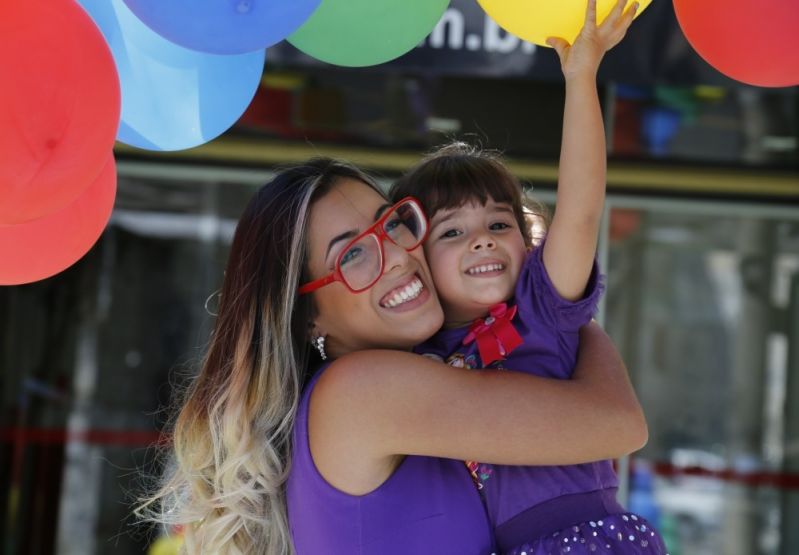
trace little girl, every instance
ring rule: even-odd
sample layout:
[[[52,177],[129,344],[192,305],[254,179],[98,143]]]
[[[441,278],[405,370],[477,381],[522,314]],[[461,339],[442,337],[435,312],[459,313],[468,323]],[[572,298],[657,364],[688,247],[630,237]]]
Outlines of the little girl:
[[[421,201],[431,219],[425,251],[446,316],[445,328],[416,350],[457,366],[473,368],[537,368],[536,375],[569,379],[575,364],[579,329],[591,319],[603,287],[594,258],[604,197],[606,169],[604,134],[595,80],[597,67],[604,53],[621,40],[632,20],[637,4],[624,12],[626,0],[619,0],[603,24],[596,25],[596,0],[589,0],[585,24],[573,47],[561,39],[549,40],[559,55],[567,85],[556,213],[543,243],[534,249],[519,184],[496,156],[457,143],[436,151],[399,180],[391,192],[395,199],[413,195]],[[623,553],[665,554],[663,540],[642,517],[625,512],[616,500],[617,479],[609,461],[561,466],[515,466],[466,461],[472,476],[482,492],[500,551],[516,555]]]

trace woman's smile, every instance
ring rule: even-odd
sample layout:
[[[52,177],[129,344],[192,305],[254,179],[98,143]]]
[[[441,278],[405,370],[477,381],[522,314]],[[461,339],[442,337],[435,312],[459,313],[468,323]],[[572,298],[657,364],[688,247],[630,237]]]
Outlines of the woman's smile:
[[[433,281],[421,246],[409,251],[385,239],[382,244],[384,253],[383,273],[370,289],[355,294],[340,283],[334,283],[313,292],[318,312],[316,323],[319,332],[326,334],[330,352],[338,355],[355,350],[388,346],[406,350],[432,335],[443,324],[443,313],[433,286]],[[329,271],[325,262],[325,248],[331,240],[346,233],[357,234],[373,225],[386,201],[376,191],[359,181],[342,179],[331,188],[329,192],[315,202],[311,212],[309,232],[309,268],[314,279]]]

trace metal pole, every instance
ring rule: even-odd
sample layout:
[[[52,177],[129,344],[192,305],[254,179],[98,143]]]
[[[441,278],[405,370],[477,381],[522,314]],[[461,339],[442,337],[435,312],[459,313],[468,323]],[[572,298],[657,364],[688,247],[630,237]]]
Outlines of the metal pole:
[[[791,284],[790,301],[787,311],[788,317],[788,364],[786,392],[783,471],[787,473],[799,473],[799,274],[794,274]],[[799,550],[799,490],[781,490],[782,507],[781,516],[780,551],[781,555],[795,555]]]
[[[729,457],[733,467],[750,469],[761,466],[764,412],[764,393],[767,341],[771,318],[771,291],[774,251],[774,224],[768,221],[749,219],[741,222],[738,239],[742,285],[742,304],[735,334],[733,365],[730,376],[734,409],[729,418]],[[761,515],[757,512],[755,491],[745,485],[735,486],[729,485],[722,553],[726,555],[751,555],[758,552],[758,532],[761,528]]]

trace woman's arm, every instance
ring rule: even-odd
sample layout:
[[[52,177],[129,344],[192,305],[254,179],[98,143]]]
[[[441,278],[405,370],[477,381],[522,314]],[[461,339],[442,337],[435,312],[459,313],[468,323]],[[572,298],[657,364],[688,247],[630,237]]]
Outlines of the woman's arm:
[[[571,464],[616,457],[638,449],[647,441],[647,431],[644,417],[620,357],[607,335],[593,322],[581,330],[578,363],[572,380],[548,379],[510,371],[478,371],[456,368],[410,353],[390,351],[361,351],[338,359],[321,376],[312,395],[309,426],[314,459],[323,475],[334,485],[352,493],[370,491],[390,475],[402,454],[415,454],[503,464],[530,465]]]

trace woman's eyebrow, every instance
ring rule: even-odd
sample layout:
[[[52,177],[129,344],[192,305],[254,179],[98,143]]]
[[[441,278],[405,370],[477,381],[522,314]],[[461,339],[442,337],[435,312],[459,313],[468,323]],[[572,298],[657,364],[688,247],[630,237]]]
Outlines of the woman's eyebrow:
[[[337,242],[347,239],[354,238],[359,234],[358,230],[348,230],[332,238],[328,245],[325,255],[325,259],[326,261],[332,248]],[[385,203],[378,208],[373,218],[375,221],[379,219],[386,210],[392,206],[391,204]]]
[[[328,245],[327,250],[325,254],[325,259],[326,261],[333,246],[337,243],[343,240],[352,238],[358,235],[357,230],[349,230],[332,238]]]

